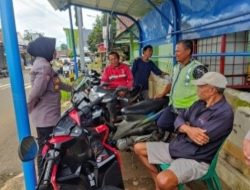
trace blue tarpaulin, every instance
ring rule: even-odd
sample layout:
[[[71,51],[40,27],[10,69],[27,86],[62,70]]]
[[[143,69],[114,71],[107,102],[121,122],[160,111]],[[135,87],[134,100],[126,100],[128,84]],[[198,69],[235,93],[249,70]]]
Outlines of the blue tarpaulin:
[[[176,15],[178,15],[176,19],[180,23],[177,23],[178,26],[175,32],[173,29],[159,13],[156,9],[152,10],[145,16],[139,20],[142,29],[143,35],[143,39],[142,44],[154,43],[157,44],[166,43],[173,35],[177,34],[179,37],[179,39],[195,39],[208,37],[247,30],[250,30],[250,0],[236,0],[238,1],[230,0],[223,1],[219,0],[179,0],[174,3],[175,7],[174,11],[170,3],[172,1],[167,1],[160,5],[158,7],[161,12],[168,17],[171,22],[174,22],[174,16],[173,14],[176,10]]]

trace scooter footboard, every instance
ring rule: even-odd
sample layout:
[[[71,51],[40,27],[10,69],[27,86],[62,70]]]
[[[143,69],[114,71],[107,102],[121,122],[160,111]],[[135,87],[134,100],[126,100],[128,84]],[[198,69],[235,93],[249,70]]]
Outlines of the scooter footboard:
[[[101,187],[110,186],[118,187],[119,188],[124,189],[123,179],[122,178],[121,169],[117,160],[113,160],[113,161],[108,163],[104,165],[100,168],[99,169],[99,178],[98,180]]]

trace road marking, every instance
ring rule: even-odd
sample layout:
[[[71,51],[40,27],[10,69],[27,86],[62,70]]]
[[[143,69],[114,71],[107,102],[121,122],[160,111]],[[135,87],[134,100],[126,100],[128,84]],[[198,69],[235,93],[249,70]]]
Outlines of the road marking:
[[[0,86],[0,90],[4,90],[10,88],[11,87],[10,83],[6,84]],[[31,88],[31,84],[29,83],[25,83],[24,85],[25,89]]]
[[[10,86],[9,82],[8,84],[1,85],[0,88],[2,87],[9,86]]]
[[[0,86],[0,90],[4,90],[9,88],[10,86],[10,84],[5,84]]]

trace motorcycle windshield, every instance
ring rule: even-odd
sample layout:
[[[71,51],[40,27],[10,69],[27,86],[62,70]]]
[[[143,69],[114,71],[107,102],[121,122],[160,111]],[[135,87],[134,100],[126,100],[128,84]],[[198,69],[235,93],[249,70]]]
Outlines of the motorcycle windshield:
[[[69,135],[73,129],[76,125],[76,122],[72,120],[69,116],[70,115],[65,115],[65,116],[61,118],[57,125],[54,129],[53,134],[55,136],[60,136]]]
[[[113,93],[112,93],[113,91],[108,89],[104,89],[103,87],[98,86],[94,86],[91,90],[89,96],[91,102],[92,102],[101,97],[103,97],[103,101],[101,101],[105,103],[111,101],[114,97],[113,98]]]

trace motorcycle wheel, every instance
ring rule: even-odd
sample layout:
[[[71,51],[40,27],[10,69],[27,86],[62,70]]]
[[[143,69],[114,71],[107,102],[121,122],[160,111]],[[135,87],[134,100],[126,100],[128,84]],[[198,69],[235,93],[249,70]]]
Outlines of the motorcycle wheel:
[[[53,186],[52,188],[51,184],[47,185],[40,185],[38,189],[36,190],[53,190]]]

